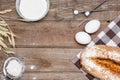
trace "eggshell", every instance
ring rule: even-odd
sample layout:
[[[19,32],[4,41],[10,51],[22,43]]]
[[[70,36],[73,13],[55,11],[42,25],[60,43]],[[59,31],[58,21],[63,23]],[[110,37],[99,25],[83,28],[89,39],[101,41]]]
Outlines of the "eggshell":
[[[90,33],[94,33],[97,32],[100,27],[100,21],[98,20],[92,20],[88,22],[85,26],[85,30],[86,32],[92,34]]]
[[[90,43],[91,39],[90,35],[85,32],[78,32],[77,34],[76,32],[75,39],[79,44],[86,44]]]

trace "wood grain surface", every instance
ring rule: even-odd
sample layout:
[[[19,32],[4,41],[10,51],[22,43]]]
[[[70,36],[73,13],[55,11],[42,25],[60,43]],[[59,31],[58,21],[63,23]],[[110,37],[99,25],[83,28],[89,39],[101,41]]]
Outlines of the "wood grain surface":
[[[76,42],[74,38],[75,34],[80,31],[84,31],[84,29],[85,23],[78,27],[71,27],[70,22],[69,20],[58,20],[56,17],[56,9],[61,9],[61,7],[71,7],[75,9],[82,10],[88,9],[88,10],[92,8],[100,2],[102,0],[50,0],[50,4],[51,4],[49,12],[47,16],[43,19],[39,21],[35,22],[24,22],[13,20],[11,20],[5,19],[10,26],[13,32],[17,35],[16,42],[16,46],[15,51],[17,56],[22,59],[26,66],[25,75],[20,79],[23,80],[87,80],[87,79],[73,64],[71,60],[79,53],[81,49],[85,48],[85,45],[81,45]],[[120,14],[120,0],[110,0],[103,5],[98,9],[109,9],[109,11],[100,12],[96,12],[91,14],[88,19],[97,19],[101,21],[101,27],[99,31],[94,34],[91,34],[92,38],[92,39],[96,37],[98,33],[102,31],[108,24]],[[0,11],[3,10],[8,9],[12,9],[12,12],[5,14],[5,16],[11,17],[15,19],[20,18],[17,13],[15,7],[15,1],[17,0],[0,0]],[[87,18],[82,14],[79,14],[72,23],[73,26],[76,26],[83,20]],[[1,65],[5,56],[1,53],[0,58]],[[70,14],[72,12],[68,10],[64,15],[66,14]],[[57,14],[62,15],[62,12],[57,12]],[[62,16],[65,17],[67,16]]]

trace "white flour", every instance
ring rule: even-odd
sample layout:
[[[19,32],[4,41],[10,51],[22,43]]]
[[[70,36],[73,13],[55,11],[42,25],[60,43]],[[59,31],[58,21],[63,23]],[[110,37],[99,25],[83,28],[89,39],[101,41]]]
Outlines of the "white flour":
[[[22,72],[23,67],[22,64],[21,65],[18,61],[14,60],[10,60],[12,61],[9,61],[8,65],[6,67],[7,73],[11,75],[17,77],[15,76],[20,76]]]
[[[22,16],[29,20],[38,20],[43,17],[45,16],[43,15],[45,15],[48,8],[48,5],[46,0],[21,0],[20,2],[19,11],[21,12]]]

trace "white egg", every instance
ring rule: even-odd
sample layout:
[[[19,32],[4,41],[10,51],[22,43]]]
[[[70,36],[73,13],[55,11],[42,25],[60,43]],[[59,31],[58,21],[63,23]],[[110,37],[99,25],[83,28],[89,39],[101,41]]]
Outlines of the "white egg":
[[[76,32],[75,39],[76,41],[81,44],[86,44],[90,43],[91,39],[90,35],[85,32],[78,32],[77,34]]]
[[[90,33],[94,33],[97,32],[100,27],[100,21],[98,20],[92,20],[88,22],[85,26],[85,30],[86,32],[92,34]]]

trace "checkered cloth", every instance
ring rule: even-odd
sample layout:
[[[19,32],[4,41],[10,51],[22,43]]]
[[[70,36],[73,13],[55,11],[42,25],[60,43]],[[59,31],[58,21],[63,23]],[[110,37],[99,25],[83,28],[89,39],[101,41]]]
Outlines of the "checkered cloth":
[[[113,46],[117,46],[120,47],[120,16],[118,16],[115,20],[110,23],[104,30],[99,33],[95,39],[93,39],[93,41],[90,41],[92,42],[87,45],[89,47],[94,45],[101,44]],[[77,67],[78,67],[80,71],[82,71],[85,76],[90,80],[100,80],[96,78],[95,77],[88,73],[83,70],[81,65],[80,64],[80,54],[81,52],[76,56],[75,57],[72,61],[76,66]]]

